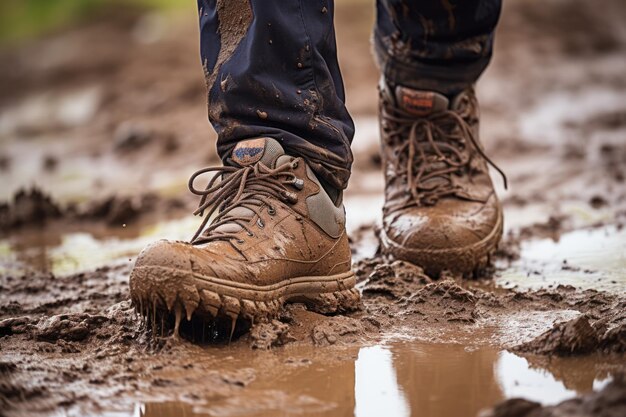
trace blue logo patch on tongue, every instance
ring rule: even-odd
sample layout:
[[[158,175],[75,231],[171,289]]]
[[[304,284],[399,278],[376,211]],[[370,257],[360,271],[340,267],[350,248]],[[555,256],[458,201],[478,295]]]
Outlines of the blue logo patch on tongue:
[[[241,166],[245,166],[254,164],[262,158],[265,148],[265,138],[259,138],[240,142],[239,142],[233,150],[232,155],[232,160]]]

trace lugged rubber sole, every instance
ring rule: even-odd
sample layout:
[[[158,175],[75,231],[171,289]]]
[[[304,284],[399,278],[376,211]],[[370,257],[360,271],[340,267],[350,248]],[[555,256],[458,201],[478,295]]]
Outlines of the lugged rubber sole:
[[[361,296],[355,287],[356,279],[352,271],[329,276],[316,276],[292,278],[273,285],[262,286],[233,282],[180,269],[157,266],[138,266],[133,271],[130,278],[131,297],[135,306],[144,317],[153,316],[156,310],[165,310],[176,313],[178,321],[183,309],[189,321],[194,314],[206,318],[229,317],[234,321],[239,317],[253,321],[275,318],[286,302],[303,302],[312,310],[324,314],[349,312],[358,309]]]
[[[489,234],[479,242],[461,247],[441,249],[417,249],[404,247],[388,237],[383,227],[380,235],[382,252],[397,259],[406,261],[422,267],[427,274],[437,276],[444,270],[465,275],[473,274],[477,275],[489,265],[491,257],[502,237],[503,231],[503,218],[501,213],[497,222]]]

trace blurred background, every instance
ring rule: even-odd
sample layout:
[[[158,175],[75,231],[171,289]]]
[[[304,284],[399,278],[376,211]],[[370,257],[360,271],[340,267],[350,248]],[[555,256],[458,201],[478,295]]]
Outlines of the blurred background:
[[[199,57],[196,3],[190,0],[4,0],[0,6],[0,178],[0,232],[11,237],[11,243],[4,243],[6,253],[34,241],[51,240],[51,245],[59,244],[63,233],[88,230],[93,236],[137,237],[149,225],[186,216],[190,221],[172,228],[186,238],[198,220],[187,216],[196,202],[186,188],[187,178],[198,168],[219,163],[214,146],[215,135],[207,120],[205,87]],[[510,190],[504,193],[500,179],[493,176],[505,205],[507,231],[517,236],[539,235],[553,237],[585,226],[621,225],[626,214],[626,189],[624,185],[626,144],[626,3],[621,0],[506,0],[497,34],[494,60],[478,85],[482,114],[481,137],[492,157],[509,174]],[[336,25],[340,63],[345,79],[348,106],[358,127],[353,145],[356,161],[347,199],[349,229],[356,230],[360,225],[378,221],[383,186],[378,149],[376,70],[370,51],[370,33],[374,18],[373,0],[336,0]],[[44,234],[40,224],[49,224]]]

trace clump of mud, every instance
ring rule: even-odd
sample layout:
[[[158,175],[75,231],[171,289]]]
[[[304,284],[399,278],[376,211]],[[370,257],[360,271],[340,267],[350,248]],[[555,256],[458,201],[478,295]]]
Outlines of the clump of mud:
[[[92,226],[95,222],[102,222],[108,226],[120,227],[143,216],[153,215],[158,213],[170,216],[187,209],[187,203],[178,198],[164,198],[154,193],[149,192],[134,196],[124,196],[112,195],[94,199],[78,205],[73,203],[63,205],[56,201],[48,194],[35,186],[30,189],[21,189],[17,191],[11,201],[0,203],[0,231],[7,233],[14,230],[32,227],[40,227],[55,221],[61,221],[69,225],[79,221]]]
[[[27,340],[34,340],[57,344],[64,349],[72,349],[72,342],[83,342],[93,337],[100,340],[113,340],[119,343],[118,335],[122,339],[128,338],[128,334],[136,327],[129,301],[124,301],[109,307],[103,314],[69,313],[38,317],[24,316],[0,320],[0,337],[18,335],[24,335]]]
[[[433,282],[424,272],[424,270],[418,266],[403,261],[381,262],[380,258],[366,260],[361,262],[355,266],[357,276],[367,276],[367,282],[363,290],[364,297],[382,296],[394,299],[398,299],[410,296],[414,294],[426,284]]]
[[[159,143],[164,153],[170,153],[179,149],[180,145],[179,141],[173,133],[153,129],[138,123],[125,122],[118,126],[114,134],[114,149],[117,154],[132,154],[153,143]]]
[[[91,201],[76,211],[77,217],[83,220],[102,221],[111,226],[119,226],[136,219],[143,213],[149,213],[156,209],[159,202],[159,196],[149,193],[134,197],[109,196],[102,199]]]
[[[62,209],[52,198],[37,187],[33,187],[30,189],[21,189],[16,192],[11,202],[0,203],[0,231],[5,231],[10,229],[28,225],[33,225],[40,226],[53,219],[59,219],[62,215]]]
[[[416,315],[421,316],[427,321],[433,321],[437,322],[442,320],[452,322],[474,323],[478,317],[476,309],[478,298],[474,293],[461,287],[452,280],[442,280],[444,281],[429,284],[401,302],[404,311],[403,315]]]
[[[548,355],[557,355],[561,356],[586,354],[596,351],[607,353],[626,353],[626,324],[622,324],[607,331],[603,320],[598,321],[592,325],[588,317],[584,315],[567,322],[558,323],[551,329],[529,342],[516,347],[514,350],[518,352]]]
[[[324,346],[333,345],[341,341],[341,343],[356,343],[365,333],[363,324],[360,321],[353,318],[339,316],[334,318],[334,320],[326,320],[321,322],[314,327],[312,331],[311,336],[314,345],[319,346]]]
[[[505,401],[488,410],[482,412],[478,417],[557,417],[561,416],[576,417],[590,416],[619,417],[626,415],[626,377],[622,373],[601,390],[571,399],[554,406],[543,407],[540,403],[517,398]]]
[[[278,320],[273,320],[267,323],[260,323],[252,327],[250,333],[250,346],[254,349],[262,349],[266,350],[277,346],[281,346],[291,341],[295,340],[289,333],[289,325]]]

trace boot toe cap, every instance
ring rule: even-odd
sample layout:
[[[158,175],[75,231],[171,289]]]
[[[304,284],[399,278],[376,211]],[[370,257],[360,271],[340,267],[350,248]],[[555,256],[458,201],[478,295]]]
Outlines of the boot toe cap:
[[[442,200],[436,206],[405,209],[387,216],[384,221],[384,245],[389,253],[397,258],[409,261],[435,272],[445,269],[456,270],[464,270],[471,269],[496,247],[500,237],[502,225],[500,205],[493,196],[485,203],[450,201]]]
[[[169,268],[181,270],[191,270],[191,258],[189,253],[190,245],[184,242],[164,240],[160,240],[146,246],[139,255],[136,262],[135,267],[156,267]]]

